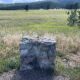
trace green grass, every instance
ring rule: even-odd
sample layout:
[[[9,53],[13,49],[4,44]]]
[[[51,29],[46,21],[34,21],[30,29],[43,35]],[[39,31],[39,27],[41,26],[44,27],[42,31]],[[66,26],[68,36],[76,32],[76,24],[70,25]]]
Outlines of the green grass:
[[[19,60],[19,56],[15,56],[17,57],[13,57],[4,59],[0,59],[0,73],[6,72],[13,69],[19,69],[19,64],[20,66]]]
[[[65,68],[64,65],[63,65],[59,62],[57,62],[56,66],[57,74],[59,75],[60,74],[61,75],[70,77],[70,80],[80,80],[80,68]]]
[[[67,23],[67,19],[68,15],[66,14],[67,10],[56,9],[54,10],[29,10],[28,12],[23,10],[21,11],[22,10],[14,11],[0,11],[0,73],[13,69],[15,69],[19,67],[19,43],[22,36],[22,35],[26,33],[33,34],[33,32],[35,32],[39,35],[43,35],[45,33],[51,33],[55,36],[57,36],[57,47],[59,50],[58,49],[58,54],[57,56],[61,58],[62,58],[68,54],[70,54],[69,49],[71,44],[71,46],[76,45],[74,46],[77,50],[77,46],[79,48],[78,53],[80,49],[79,41],[80,39],[80,28],[75,26],[73,27],[68,26]],[[57,62],[56,66],[58,65],[58,67],[56,67],[56,68],[57,72],[61,75],[66,74],[64,75],[69,75],[71,79],[71,80],[79,80],[80,78],[78,79],[77,78],[79,77],[80,73],[79,71],[80,69],[66,69],[62,64]],[[61,48],[62,44],[61,46],[62,43],[64,45],[64,49]],[[73,50],[73,46],[72,48],[70,50]],[[76,79],[74,78],[77,77]]]
[[[66,10],[48,10],[50,11],[44,10],[36,10],[32,11],[27,11],[29,12],[23,11],[0,11],[0,29],[1,27],[0,31],[1,30],[0,32],[13,33],[18,32],[22,33],[20,32],[26,32],[30,30],[31,31],[35,31],[39,32],[37,31],[47,32],[60,33],[58,32],[63,33],[69,33],[67,34],[71,33],[75,33],[75,32],[80,34],[79,29],[76,27],[72,28],[72,27],[67,26],[67,17],[68,17],[66,13]]]

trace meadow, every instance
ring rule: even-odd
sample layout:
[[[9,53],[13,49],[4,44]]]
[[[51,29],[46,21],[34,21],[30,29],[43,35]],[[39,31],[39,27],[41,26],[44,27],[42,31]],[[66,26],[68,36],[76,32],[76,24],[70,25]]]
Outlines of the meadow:
[[[71,80],[80,80],[80,26],[74,26],[72,27],[67,25],[68,22],[67,21],[68,16],[67,13],[68,10],[59,9],[56,9],[52,10],[31,10],[27,11],[23,10],[7,11],[0,11],[0,74],[7,71],[14,69],[19,69],[19,64],[20,66],[19,59],[19,43],[22,37],[22,36],[28,34],[28,35],[32,35],[39,34],[37,35],[41,36],[45,34],[48,35],[52,35],[56,38],[57,42],[57,52],[55,70],[56,68],[55,74],[57,75],[61,75],[70,77]]]

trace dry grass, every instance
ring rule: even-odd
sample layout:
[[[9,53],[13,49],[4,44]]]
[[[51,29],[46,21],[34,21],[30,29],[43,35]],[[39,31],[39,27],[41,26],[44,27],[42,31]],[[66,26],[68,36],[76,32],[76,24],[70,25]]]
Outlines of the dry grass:
[[[4,36],[2,40],[3,40],[4,44],[8,46],[13,46],[14,45],[18,46],[22,35],[18,34],[10,35],[11,34]]]
[[[57,68],[57,72],[63,75],[64,73],[68,75],[73,79],[71,80],[79,80],[80,78],[80,73],[79,71],[80,69],[74,69],[76,68],[70,69],[71,67],[66,69],[66,68],[63,63],[64,58],[70,62],[71,61],[76,62],[74,63],[80,62],[79,60],[80,56],[80,29],[77,27],[73,27],[67,26],[67,17],[66,10],[48,10],[50,11],[44,10],[37,10],[39,11],[33,10],[35,11],[27,11],[29,12],[23,11],[0,11],[0,72],[8,71],[8,68],[15,68],[14,65],[17,60],[18,63],[19,59],[19,44],[21,37],[22,39],[23,34],[27,35],[28,33],[31,37],[31,35],[36,35],[36,32],[40,37],[44,35],[47,37],[54,36],[56,38],[57,42],[57,61],[56,65],[59,65],[55,68]],[[18,56],[18,58],[14,60],[14,56],[15,57]],[[8,64],[8,67],[5,66],[5,64]],[[27,33],[27,34],[24,33],[28,32]],[[76,79],[75,78],[76,76]]]
[[[78,54],[80,51],[80,37],[76,35],[75,37],[73,36],[66,36],[63,34],[61,35],[56,35],[57,41],[57,50],[64,53],[65,54],[70,54],[70,53],[74,54]]]

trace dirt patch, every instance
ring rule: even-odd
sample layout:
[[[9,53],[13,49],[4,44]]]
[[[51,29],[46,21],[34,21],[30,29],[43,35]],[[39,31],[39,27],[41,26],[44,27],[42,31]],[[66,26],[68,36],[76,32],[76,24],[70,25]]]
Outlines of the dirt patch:
[[[70,68],[77,68],[75,67],[79,68],[80,66],[80,54],[78,55],[77,53],[76,55],[74,54],[70,55],[68,55],[67,58],[62,59],[62,62],[65,67]]]
[[[15,70],[11,70],[13,71],[6,72],[1,75],[0,76],[0,80],[11,80],[13,77],[16,71]]]
[[[14,70],[4,73],[0,76],[0,80],[70,80],[68,77],[60,76],[46,75],[48,74],[43,72],[43,74],[41,74],[41,72],[34,71],[36,72],[32,71],[26,71],[22,72],[21,70],[21,72]]]

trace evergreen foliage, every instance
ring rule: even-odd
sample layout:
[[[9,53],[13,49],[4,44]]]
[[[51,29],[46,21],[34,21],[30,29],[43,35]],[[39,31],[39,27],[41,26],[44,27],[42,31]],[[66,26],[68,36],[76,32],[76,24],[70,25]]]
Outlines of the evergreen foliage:
[[[78,11],[78,3],[75,3],[73,7],[75,8],[73,9],[69,12],[67,14],[69,15],[68,20],[68,25],[71,26],[80,26],[80,11]]]
[[[68,20],[68,24],[69,26],[73,26],[77,24],[77,10],[75,9],[76,10],[71,10],[71,12],[69,14]]]
[[[29,9],[27,10],[32,9],[55,9],[53,8],[58,9],[62,8],[65,9],[75,9],[77,7],[77,2],[76,4],[72,3],[61,3],[50,1],[37,1],[39,2],[26,3],[22,3],[8,4],[0,4],[0,10],[20,10]],[[78,7],[80,8],[80,3],[78,3],[79,5]],[[74,7],[74,5],[75,5],[75,6]],[[28,6],[28,7],[27,8],[27,6]]]

